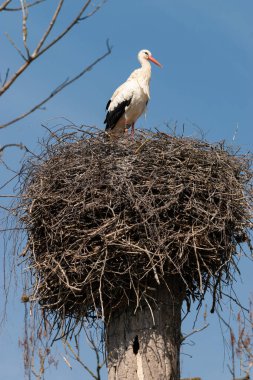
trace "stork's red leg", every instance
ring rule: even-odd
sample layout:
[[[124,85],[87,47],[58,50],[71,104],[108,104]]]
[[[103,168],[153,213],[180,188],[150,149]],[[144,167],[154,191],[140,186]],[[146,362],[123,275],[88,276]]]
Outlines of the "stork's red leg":
[[[134,138],[135,128],[134,129],[135,124],[134,122],[131,126],[131,137]]]
[[[128,133],[128,127],[126,119],[125,120],[125,134],[127,137]]]

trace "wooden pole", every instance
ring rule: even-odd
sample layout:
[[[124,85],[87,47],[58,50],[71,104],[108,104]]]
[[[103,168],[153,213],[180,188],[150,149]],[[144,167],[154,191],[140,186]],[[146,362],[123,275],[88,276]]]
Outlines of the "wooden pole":
[[[175,284],[170,287],[170,292],[165,286],[161,286],[151,295],[156,301],[156,305],[145,299],[140,307],[135,311],[133,307],[129,306],[122,311],[116,312],[113,314],[107,328],[108,377],[108,380],[176,380],[180,379],[180,371],[179,360],[181,336],[181,310],[184,292],[179,291]]]

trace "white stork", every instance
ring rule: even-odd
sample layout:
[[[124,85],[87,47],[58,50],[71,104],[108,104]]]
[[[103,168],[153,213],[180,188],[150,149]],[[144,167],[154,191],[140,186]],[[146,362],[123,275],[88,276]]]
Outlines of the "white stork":
[[[118,137],[122,136],[127,129],[131,126],[131,134],[134,135],[134,125],[137,119],[142,115],[145,110],[150,97],[149,86],[151,75],[151,66],[149,60],[162,68],[161,64],[154,58],[152,56],[151,52],[147,50],[141,50],[138,54],[138,59],[141,65],[141,67],[133,71],[125,83],[118,87],[106,105],[107,114],[104,122],[106,125],[105,129],[111,136]]]

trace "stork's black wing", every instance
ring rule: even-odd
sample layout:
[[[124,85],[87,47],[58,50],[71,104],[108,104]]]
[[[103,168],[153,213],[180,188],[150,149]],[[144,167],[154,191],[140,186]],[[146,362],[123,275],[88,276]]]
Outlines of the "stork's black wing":
[[[117,105],[115,108],[107,112],[106,117],[104,121],[104,124],[106,124],[105,130],[109,130],[113,129],[121,117],[124,113],[125,112],[125,108],[130,104],[131,100],[131,98],[127,100],[125,100]],[[111,101],[111,100],[109,100],[106,106],[107,111],[110,105]]]
[[[111,98],[107,103],[106,108],[107,111],[111,102]]]

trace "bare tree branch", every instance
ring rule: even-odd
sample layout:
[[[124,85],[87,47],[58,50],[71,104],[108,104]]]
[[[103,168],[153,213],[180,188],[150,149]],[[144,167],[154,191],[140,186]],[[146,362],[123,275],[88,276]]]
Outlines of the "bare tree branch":
[[[5,32],[6,33],[4,33],[7,38],[12,46],[16,49],[18,53],[22,58],[25,62],[27,59],[22,52],[17,46],[10,36],[9,35],[9,34]],[[6,80],[3,85],[3,88],[4,86],[6,82]]]
[[[30,57],[29,48],[28,50],[27,42],[28,30],[27,26],[28,10],[26,2],[26,0],[20,0],[22,11],[22,34],[23,42],[27,55],[28,59]]]
[[[11,8],[7,6],[9,5],[12,0],[7,0],[7,2],[6,0],[2,6],[0,6],[0,11],[18,11],[22,10],[22,7],[15,7]],[[29,8],[37,5],[41,3],[47,1],[45,0],[36,0],[36,1],[29,3],[26,4],[27,8]],[[4,4],[4,8],[3,6]]]
[[[198,329],[195,329],[188,334],[184,336],[181,337],[181,343],[187,339],[192,335],[196,333],[200,332],[207,328],[209,325],[209,323],[206,324],[202,327]]]
[[[6,144],[2,146],[0,146],[0,158],[1,156],[1,155],[6,148],[15,147],[17,147],[21,149],[22,150],[26,150],[28,153],[28,150],[26,146],[24,144],[20,143],[9,143],[11,144]]]
[[[41,50],[38,52],[36,47],[32,56],[34,60],[34,53],[36,58],[38,57],[60,40],[78,23],[81,19],[83,14],[91,2],[91,0],[87,0],[87,1],[81,9],[77,15],[72,21],[65,29],[62,33],[61,33],[46,46]],[[103,3],[101,3],[101,5],[97,7],[97,10],[100,9]]]
[[[31,55],[29,53],[25,62],[13,75],[0,89],[0,96],[4,94],[13,84],[16,80],[28,67],[31,63],[62,39],[82,18],[82,16],[91,2],[91,0],[87,0],[80,10],[77,15],[63,31],[49,43],[43,48],[42,47],[44,43],[49,35],[53,27],[58,16],[64,0],[60,0],[56,10],[53,17],[47,30],[42,37],[34,51]],[[100,5],[96,7],[94,11],[87,15],[86,18],[90,17],[101,8],[102,4],[106,1],[103,1]],[[18,51],[17,47],[16,48]],[[23,57],[24,59],[24,54]]]
[[[3,2],[0,6],[0,12],[6,10],[6,8],[8,5],[12,0],[7,0]]]
[[[26,60],[26,61],[15,73],[2,87],[0,90],[0,97],[15,81],[27,68],[31,62],[31,60]]]
[[[79,21],[82,21],[89,18],[95,14],[107,0],[103,0],[101,4],[96,6],[93,11],[86,15],[87,16],[81,17],[79,19]]]
[[[101,363],[100,360],[99,349],[98,344],[95,340],[90,331],[89,330],[89,334],[85,329],[85,334],[90,344],[92,349],[94,352],[96,356],[96,360],[97,368],[96,366],[97,372],[96,380],[101,380],[101,373],[100,373],[102,368],[105,364],[106,363],[106,359],[104,357],[104,359]]]
[[[33,54],[34,55],[36,56],[40,50],[45,41],[50,33],[55,23],[63,5],[64,1],[65,0],[60,0],[53,16],[49,24],[48,28],[41,39],[36,48]]]
[[[67,347],[69,350],[73,355],[76,361],[80,363],[83,368],[90,374],[93,379],[97,380],[97,376],[90,370],[88,366],[86,366],[84,362],[80,359],[80,357],[75,351],[68,341],[65,338],[64,343]]]
[[[2,83],[4,85],[8,79],[9,74],[10,70],[9,67],[6,71],[5,76],[3,82],[2,81],[1,76],[0,79],[0,83]]]
[[[88,66],[84,68],[81,72],[72,78],[71,79],[67,79],[55,89],[44,99],[33,107],[28,111],[24,113],[23,113],[10,121],[1,125],[0,124],[0,129],[2,129],[11,125],[26,117],[32,113],[39,109],[50,100],[60,92],[68,86],[80,78],[89,71],[91,71],[93,67],[111,53],[111,48],[108,41],[107,42],[107,49],[106,53],[105,53],[94,61]]]

